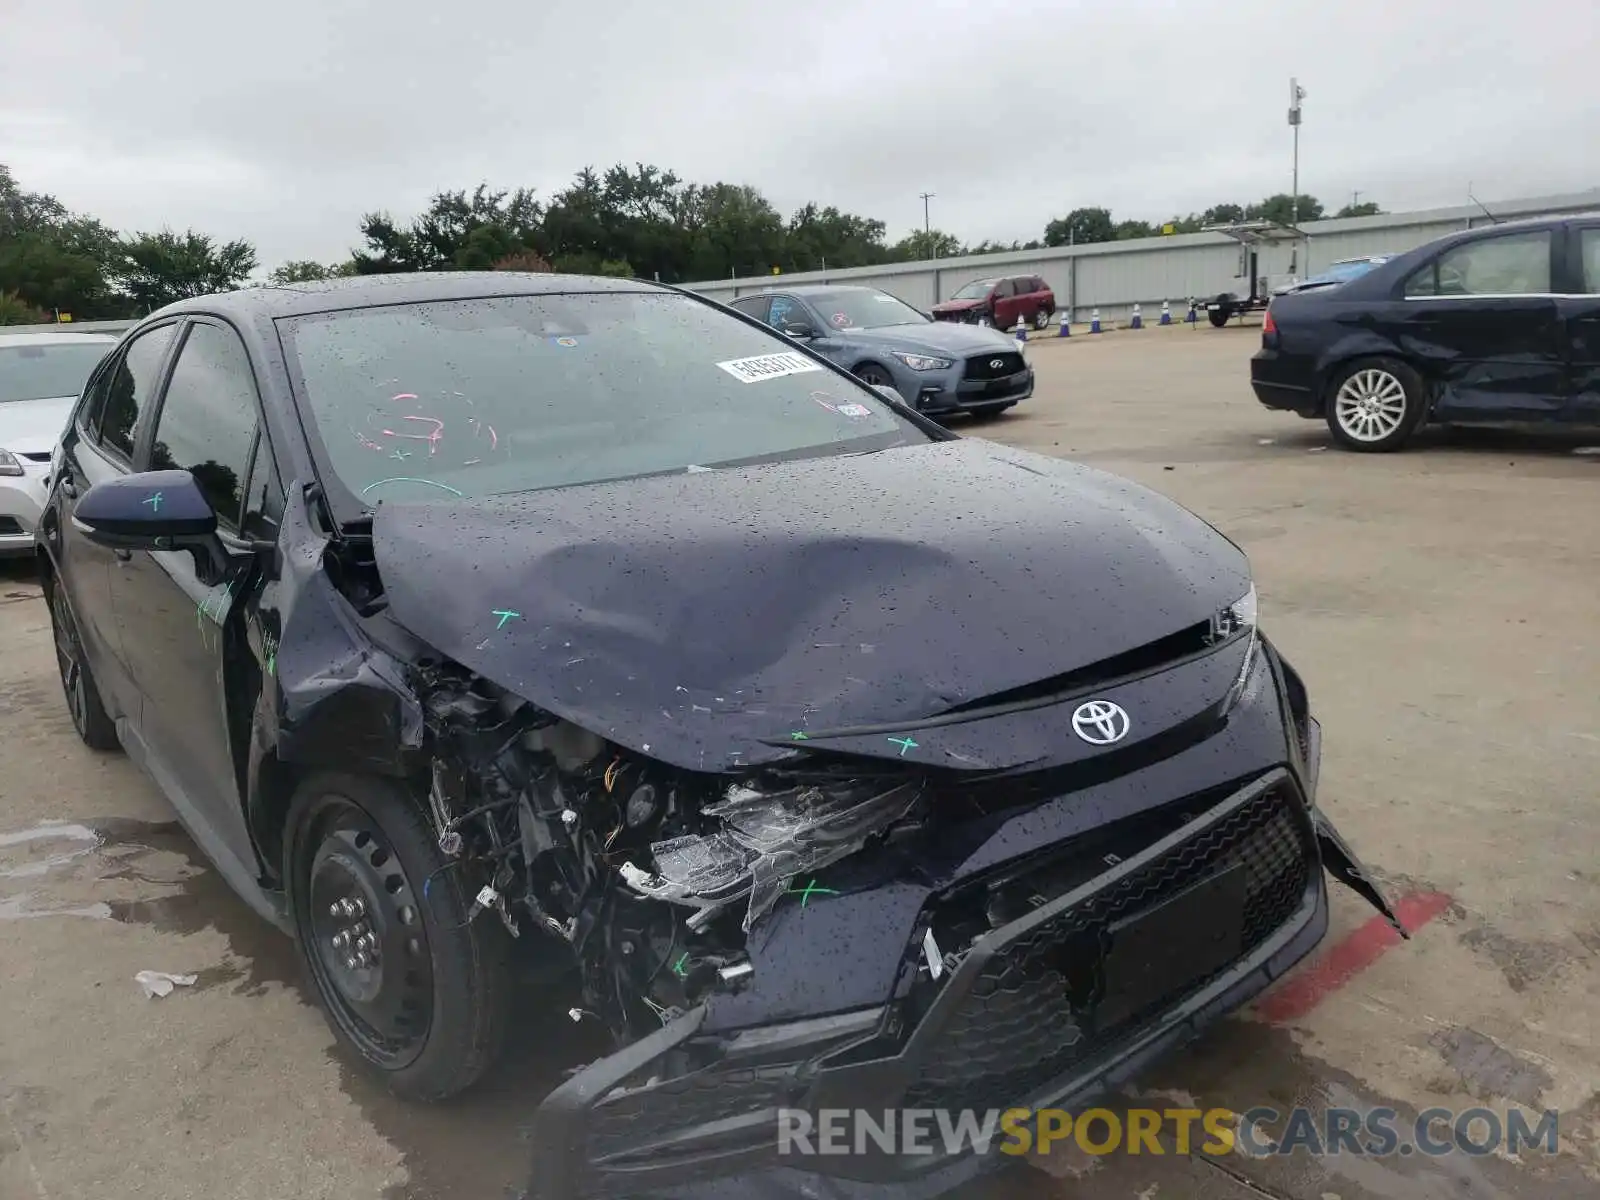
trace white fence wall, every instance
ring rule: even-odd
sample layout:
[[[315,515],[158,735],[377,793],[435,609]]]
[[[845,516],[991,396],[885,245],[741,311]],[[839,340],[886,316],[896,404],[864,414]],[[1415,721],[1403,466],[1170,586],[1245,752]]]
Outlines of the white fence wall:
[[[1137,303],[1149,308],[1168,300],[1178,309],[1187,299],[1248,290],[1248,280],[1239,278],[1241,259],[1239,245],[1221,235],[1202,233],[860,268],[696,282],[687,287],[721,301],[786,284],[833,282],[877,286],[925,310],[969,281],[993,275],[1039,274],[1052,286],[1060,307],[1071,307],[1075,319],[1086,317],[1093,307],[1108,316],[1120,315]],[[1406,251],[1440,236],[1490,221],[1481,208],[1470,205],[1443,209],[1302,223],[1302,242],[1260,248],[1257,270],[1264,275],[1287,275],[1294,255],[1302,278],[1340,259]],[[1510,219],[1600,209],[1599,189],[1584,193],[1493,202],[1496,217]]]

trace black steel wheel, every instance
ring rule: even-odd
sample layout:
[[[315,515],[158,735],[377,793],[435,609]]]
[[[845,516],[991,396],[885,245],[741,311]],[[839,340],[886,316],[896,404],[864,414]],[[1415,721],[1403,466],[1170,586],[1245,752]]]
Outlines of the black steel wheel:
[[[59,580],[52,579],[49,583],[51,617],[58,668],[65,698],[74,727],[83,742],[92,749],[106,751],[121,749],[114,722],[104,710],[98,689],[86,660],[80,635],[69,603]]]
[[[492,912],[468,921],[471,903],[453,867],[440,855],[424,815],[399,786],[385,779],[323,775],[303,782],[291,804],[284,862],[292,914],[303,962],[337,1038],[394,1092],[416,1099],[441,1099],[470,1087],[491,1064],[503,1041],[508,988],[503,930]]]

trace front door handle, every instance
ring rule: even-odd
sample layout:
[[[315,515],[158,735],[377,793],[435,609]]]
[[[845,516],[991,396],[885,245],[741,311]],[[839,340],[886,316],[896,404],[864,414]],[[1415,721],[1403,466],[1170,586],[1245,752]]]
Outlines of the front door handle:
[[[132,557],[132,553],[129,549],[117,548],[113,552],[117,560],[123,562],[130,562]]]

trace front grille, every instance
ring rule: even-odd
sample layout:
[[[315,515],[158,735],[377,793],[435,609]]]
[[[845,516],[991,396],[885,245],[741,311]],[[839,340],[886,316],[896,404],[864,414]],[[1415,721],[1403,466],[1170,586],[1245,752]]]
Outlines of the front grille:
[[[707,1069],[603,1098],[593,1107],[588,1150],[593,1155],[606,1155],[674,1132],[778,1108],[793,1100],[794,1074],[793,1066],[769,1066],[725,1070]]]
[[[1096,1007],[1104,997],[1109,925],[1238,866],[1245,876],[1241,956],[1260,946],[1297,912],[1316,861],[1300,802],[1291,787],[1270,788],[1142,866],[1020,935],[990,958],[933,1043],[906,1098],[907,1107],[992,1107],[1020,1104],[1149,1016],[1151,1009],[1102,1024],[1096,1020]],[[1175,980],[1173,991],[1151,1008],[1167,1009],[1208,981],[1204,978]]]
[[[970,380],[986,380],[1004,378],[1023,371],[1025,367],[1023,356],[1015,351],[1001,351],[995,353],[972,357],[965,361],[963,377]]]

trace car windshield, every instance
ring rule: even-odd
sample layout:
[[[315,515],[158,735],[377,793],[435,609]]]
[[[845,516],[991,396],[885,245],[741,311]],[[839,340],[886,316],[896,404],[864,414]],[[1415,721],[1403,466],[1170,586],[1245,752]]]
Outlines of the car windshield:
[[[845,330],[868,329],[927,323],[929,319],[923,314],[892,295],[869,288],[852,288],[809,294],[805,296],[833,328]]]
[[[876,450],[929,440],[871,390],[836,375],[777,336],[742,323],[691,297],[657,293],[590,293],[498,297],[355,309],[279,321],[295,385],[318,430],[327,465],[347,489],[370,506],[384,499],[477,497],[762,461]]]
[[[0,346],[0,403],[16,402],[79,396],[89,376],[112,343],[44,343],[37,345]]]
[[[990,291],[994,288],[996,281],[991,279],[972,282],[959,289],[953,294],[952,299],[980,299],[986,297]]]

